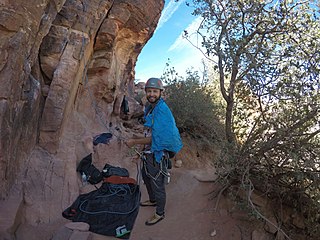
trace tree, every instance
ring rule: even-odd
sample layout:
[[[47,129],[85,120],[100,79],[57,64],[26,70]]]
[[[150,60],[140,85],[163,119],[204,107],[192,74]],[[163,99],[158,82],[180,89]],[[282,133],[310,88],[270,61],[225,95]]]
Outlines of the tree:
[[[307,2],[290,1],[286,1],[276,4],[271,1],[252,1],[240,0],[242,1],[220,0],[216,1],[210,0],[194,0],[195,14],[203,16],[203,21],[198,32],[202,39],[202,44],[205,48],[208,57],[217,56],[216,66],[219,76],[221,92],[227,104],[226,110],[226,134],[229,142],[234,142],[233,125],[233,112],[235,92],[241,81],[254,86],[260,85],[268,83],[270,85],[277,81],[282,81],[279,77],[286,71],[288,66],[283,64],[285,60],[289,60],[290,56],[296,56],[297,45],[304,44],[300,48],[300,54],[304,59],[308,58],[309,64],[313,69],[314,73],[313,77],[316,77],[319,66],[315,66],[320,54],[316,54],[319,32],[316,30],[318,26],[316,14],[314,15],[316,7],[312,8]],[[295,60],[291,57],[291,61]]]
[[[231,169],[234,173],[227,176],[239,180],[244,184],[256,187],[267,193],[278,197],[294,204],[311,219],[316,223],[319,217],[314,213],[319,211],[320,192],[318,187],[319,183],[320,141],[320,81],[319,77],[320,67],[320,40],[319,2],[311,1],[217,0],[193,0],[194,14],[201,16],[203,20],[198,32],[208,59],[212,59],[219,77],[221,93],[226,102],[225,132],[228,141],[236,146],[238,150],[235,157],[236,161]],[[306,207],[297,200],[297,195],[306,196],[313,201]]]

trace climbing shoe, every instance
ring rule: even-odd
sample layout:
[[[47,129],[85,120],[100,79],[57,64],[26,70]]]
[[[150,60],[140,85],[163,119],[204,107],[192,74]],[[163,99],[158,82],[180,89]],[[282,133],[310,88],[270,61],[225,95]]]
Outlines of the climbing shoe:
[[[163,219],[164,219],[164,214],[162,215],[158,215],[156,212],[152,217],[145,222],[145,224],[151,226],[149,225],[153,225],[157,223]]]
[[[144,207],[147,206],[156,206],[156,202],[153,202],[149,200],[147,200],[145,201],[140,203],[140,206]]]

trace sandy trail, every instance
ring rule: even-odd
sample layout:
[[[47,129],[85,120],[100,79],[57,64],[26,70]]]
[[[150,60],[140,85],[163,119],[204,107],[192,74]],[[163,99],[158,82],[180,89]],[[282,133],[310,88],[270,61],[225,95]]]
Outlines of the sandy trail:
[[[207,194],[213,190],[213,183],[206,183],[200,182],[194,178],[193,174],[189,171],[184,169],[171,169],[171,181],[167,187],[167,201],[165,219],[153,226],[146,226],[145,222],[155,211],[154,207],[140,207],[139,213],[130,239],[133,240],[162,240],[166,239],[179,240],[191,240],[193,239],[202,240],[211,239],[210,234],[213,230],[213,217],[212,213],[213,205],[213,201],[210,201]],[[145,186],[141,183],[142,200],[148,199]]]

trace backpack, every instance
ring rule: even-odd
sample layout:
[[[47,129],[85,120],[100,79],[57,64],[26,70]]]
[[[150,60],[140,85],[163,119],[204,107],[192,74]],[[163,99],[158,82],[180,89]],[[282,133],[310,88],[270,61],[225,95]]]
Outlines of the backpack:
[[[125,177],[129,177],[129,173],[127,169],[119,167],[117,167],[107,164],[106,163],[102,171],[102,173],[103,177],[106,178],[112,176],[118,176]]]
[[[91,184],[96,184],[102,181],[103,177],[103,176],[100,170],[97,169],[92,163],[92,153],[90,153],[90,154],[81,160],[76,170],[76,171],[80,173],[83,179],[83,180],[87,181]]]

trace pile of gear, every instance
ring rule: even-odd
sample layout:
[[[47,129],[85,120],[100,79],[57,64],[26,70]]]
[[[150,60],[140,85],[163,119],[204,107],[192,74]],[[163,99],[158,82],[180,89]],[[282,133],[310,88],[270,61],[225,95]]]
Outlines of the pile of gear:
[[[129,239],[136,218],[138,214],[141,195],[139,187],[135,179],[129,177],[129,173],[127,169],[106,164],[101,172],[92,163],[92,154],[90,154],[82,159],[77,168],[83,180],[91,184],[97,184],[102,182],[101,186],[95,190],[88,193],[79,195],[72,205],[63,211],[62,216],[74,222],[84,222],[90,225],[90,231],[96,233],[108,236],[114,236],[121,239]]]

